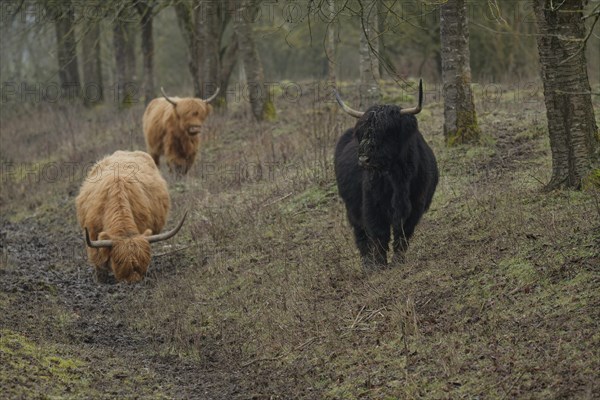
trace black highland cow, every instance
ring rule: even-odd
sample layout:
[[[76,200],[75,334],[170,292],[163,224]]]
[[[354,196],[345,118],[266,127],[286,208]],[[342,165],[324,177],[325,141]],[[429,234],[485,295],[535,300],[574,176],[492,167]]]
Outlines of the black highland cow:
[[[393,105],[375,105],[364,112],[356,111],[345,105],[336,91],[337,101],[346,112],[359,119],[354,128],[348,129],[340,138],[335,149],[335,171],[339,193],[345,203],[349,221],[353,228],[356,242],[366,268],[387,266],[387,253],[392,230],[394,252],[393,263],[402,263],[408,243],[420,218],[429,207],[438,182],[438,171],[435,156],[419,131],[415,115],[421,111],[423,92],[420,80],[418,107],[406,109]]]

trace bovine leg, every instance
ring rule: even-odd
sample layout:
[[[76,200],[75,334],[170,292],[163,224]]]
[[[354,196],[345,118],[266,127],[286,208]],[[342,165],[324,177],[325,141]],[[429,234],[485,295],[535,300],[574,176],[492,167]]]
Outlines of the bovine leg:
[[[362,223],[362,218],[361,203],[356,203],[350,204],[346,203],[346,214],[348,217],[348,221],[354,233],[354,239],[364,266],[370,263],[370,254],[369,237]]]
[[[399,264],[403,264],[405,261],[405,253],[408,248],[408,239],[405,234],[405,231],[402,226],[398,227],[394,227],[393,232],[394,236],[393,243],[393,248],[394,254],[392,258],[392,264],[398,265]]]
[[[355,225],[357,226],[353,226],[355,241],[360,253],[362,259],[365,260],[369,253],[369,240],[366,232],[361,226]]]
[[[368,251],[367,262],[364,264],[366,268],[379,268],[387,266],[387,254],[390,238],[390,226],[385,215],[382,215],[381,210],[374,207],[365,210],[366,231],[368,238]]]
[[[395,264],[402,264],[405,260],[405,254],[408,248],[409,240],[413,234],[416,226],[420,218],[421,213],[417,212],[413,212],[405,222],[399,226],[394,226],[393,231],[394,235],[393,244],[394,255],[392,261]]]
[[[369,255],[365,267],[370,268],[385,268],[387,265],[387,250],[389,243],[390,235],[388,231],[387,235],[382,233],[377,237],[369,237]]]

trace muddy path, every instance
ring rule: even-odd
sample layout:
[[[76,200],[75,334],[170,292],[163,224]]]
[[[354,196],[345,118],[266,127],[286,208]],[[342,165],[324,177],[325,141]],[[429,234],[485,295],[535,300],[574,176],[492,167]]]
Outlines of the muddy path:
[[[80,372],[89,383],[90,396],[129,398],[178,398],[231,399],[241,392],[233,373],[226,376],[205,363],[191,361],[172,355],[162,355],[154,351],[151,344],[157,341],[131,326],[124,319],[124,307],[136,296],[145,296],[164,271],[171,267],[175,257],[164,257],[153,260],[150,273],[144,283],[136,285],[96,283],[92,268],[86,262],[83,241],[73,222],[63,216],[56,214],[27,218],[17,223],[0,220],[0,251],[2,255],[2,265],[0,269],[0,292],[2,296],[3,311],[0,316],[0,326],[3,331],[17,332],[31,340],[48,345],[62,356],[82,360],[85,366]],[[4,370],[3,381],[14,382],[11,393],[15,397],[30,398],[31,392],[19,392],[24,388],[39,388],[40,384],[33,375],[30,382],[17,381],[16,377],[5,376],[11,372]],[[62,396],[60,385],[53,393]]]

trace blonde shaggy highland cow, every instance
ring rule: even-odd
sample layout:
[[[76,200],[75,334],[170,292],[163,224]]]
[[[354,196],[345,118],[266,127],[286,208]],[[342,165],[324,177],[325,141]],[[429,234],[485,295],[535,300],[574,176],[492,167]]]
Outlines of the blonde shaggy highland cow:
[[[136,282],[144,278],[151,259],[150,243],[168,239],[177,233],[185,221],[185,215],[177,227],[169,232],[159,234],[164,226],[170,206],[170,199],[166,183],[157,168],[153,160],[147,153],[140,151],[131,152],[118,151],[96,163],[89,172],[76,199],[77,216],[79,224],[86,232],[88,260],[96,267],[96,275],[99,282],[108,282],[111,269],[117,281]]]
[[[171,172],[175,171],[179,175],[186,174],[194,162],[200,145],[200,138],[199,134],[203,123],[212,111],[212,106],[208,103],[216,98],[219,92],[219,87],[209,99],[168,97],[161,87],[164,98],[155,98],[148,105],[143,116],[143,129],[148,152],[154,160],[155,164],[159,166],[160,155],[165,155],[167,163]]]

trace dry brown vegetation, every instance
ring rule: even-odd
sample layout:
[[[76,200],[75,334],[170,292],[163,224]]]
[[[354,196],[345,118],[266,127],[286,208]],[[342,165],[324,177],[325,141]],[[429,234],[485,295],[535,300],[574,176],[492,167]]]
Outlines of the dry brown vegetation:
[[[143,149],[140,106],[116,115],[109,108],[84,111],[68,107],[38,106],[20,113],[4,108],[2,118],[2,177],[0,243],[3,256],[0,272],[1,336],[0,386],[12,397],[107,397],[253,399],[562,398],[600,398],[599,274],[600,194],[596,192],[540,192],[551,170],[542,98],[526,102],[509,92],[497,103],[478,103],[478,114],[485,141],[479,146],[444,148],[441,104],[429,101],[419,117],[420,128],[436,153],[442,176],[431,208],[418,227],[404,266],[368,274],[362,270],[333,177],[332,156],[336,138],[354,121],[309,94],[298,103],[277,101],[279,120],[262,124],[250,123],[247,110],[234,104],[227,116],[214,116],[204,129],[202,154],[186,178],[177,181],[167,173],[173,204],[169,227],[188,209],[192,211],[182,233],[169,243],[157,245],[148,277],[139,285],[100,285],[94,282],[92,268],[86,265],[82,236],[75,221],[74,200],[87,164],[117,149]],[[51,180],[42,170],[49,165],[74,165],[74,175]],[[388,89],[387,100],[397,95]]]

